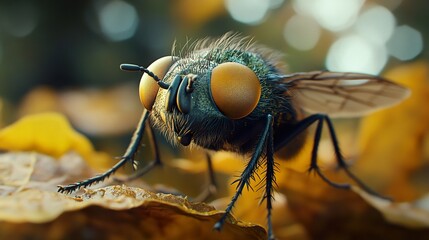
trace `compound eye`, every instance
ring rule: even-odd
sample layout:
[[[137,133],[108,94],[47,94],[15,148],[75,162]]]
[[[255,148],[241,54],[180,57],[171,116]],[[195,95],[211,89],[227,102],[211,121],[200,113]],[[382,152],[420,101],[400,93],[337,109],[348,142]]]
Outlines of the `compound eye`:
[[[155,80],[146,73],[144,73],[141,79],[139,87],[139,94],[141,102],[147,110],[151,111],[157,95],[159,88],[159,86]],[[166,56],[161,58],[160,58],[152,63],[147,69],[152,72],[156,75],[162,80],[169,69],[178,59],[178,57]]]
[[[227,117],[231,119],[238,119],[243,118],[250,114],[256,107],[259,101],[261,94],[261,87],[259,79],[251,69],[244,65],[234,62],[227,62],[220,64],[213,69],[212,72],[210,83],[211,96],[218,109]]]

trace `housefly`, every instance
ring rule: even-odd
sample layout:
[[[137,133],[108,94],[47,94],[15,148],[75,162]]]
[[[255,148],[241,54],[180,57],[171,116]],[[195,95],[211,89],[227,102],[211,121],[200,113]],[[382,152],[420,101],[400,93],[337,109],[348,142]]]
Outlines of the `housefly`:
[[[271,219],[273,188],[275,181],[275,166],[274,153],[294,141],[294,147],[288,155],[293,155],[303,145],[302,136],[310,125],[316,124],[313,149],[310,161],[310,171],[313,171],[329,184],[335,187],[348,189],[351,185],[332,182],[321,172],[317,162],[317,152],[321,137],[323,124],[327,125],[331,141],[334,148],[337,164],[359,185],[368,192],[375,194],[349,171],[342,155],[330,117],[347,117],[360,116],[369,112],[398,103],[409,95],[408,89],[380,77],[366,74],[322,71],[287,73],[279,53],[256,43],[247,37],[242,37],[237,34],[228,33],[217,39],[205,39],[186,46],[178,53],[158,59],[147,68],[132,64],[121,64],[121,70],[143,72],[139,88],[140,98],[144,111],[130,144],[120,161],[106,172],[83,181],[65,186],[59,186],[59,191],[68,193],[104,180],[128,162],[135,163],[135,155],[140,146],[146,126],[155,150],[155,160],[141,170],[141,175],[161,163],[152,128],[157,128],[174,142],[186,146],[192,143],[208,150],[222,150],[235,152],[249,157],[249,161],[236,181],[237,189],[224,214],[215,225],[215,229],[220,230],[245,186],[249,185],[257,168],[261,166],[265,167],[265,181],[263,198],[266,202],[268,225],[268,237],[273,238]]]

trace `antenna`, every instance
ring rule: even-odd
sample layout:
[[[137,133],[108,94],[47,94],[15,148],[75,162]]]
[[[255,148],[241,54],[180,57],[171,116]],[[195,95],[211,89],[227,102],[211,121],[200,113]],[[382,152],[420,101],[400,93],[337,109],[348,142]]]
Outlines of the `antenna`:
[[[126,71],[135,72],[137,71],[146,73],[156,81],[160,87],[164,89],[168,89],[169,85],[161,80],[159,77],[152,72],[146,68],[142,66],[134,64],[121,64],[120,67],[121,70]]]

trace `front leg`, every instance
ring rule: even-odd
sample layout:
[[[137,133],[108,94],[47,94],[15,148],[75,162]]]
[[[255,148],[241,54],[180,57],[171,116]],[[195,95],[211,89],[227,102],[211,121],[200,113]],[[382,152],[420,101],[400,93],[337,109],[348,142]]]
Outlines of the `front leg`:
[[[250,182],[258,166],[258,162],[266,146],[267,140],[270,135],[270,130],[272,135],[272,131],[273,117],[269,114],[266,118],[265,127],[255,149],[251,159],[250,160],[239,178],[233,182],[238,182],[237,189],[231,201],[226,208],[225,212],[221,218],[214,226],[214,230],[220,230],[224,224],[226,219],[231,212],[235,204],[242,192],[244,186],[249,186]]]
[[[88,179],[78,182],[64,186],[58,186],[58,192],[65,193],[70,193],[79,189],[83,187],[87,187],[99,182],[103,181],[111,175],[115,173],[117,170],[128,162],[133,162],[136,154],[141,144],[145,128],[145,124],[148,118],[150,113],[145,109],[138,124],[138,126],[134,133],[130,143],[125,153],[119,162],[117,163],[111,168],[105,172]]]
[[[275,238],[272,225],[271,216],[272,207],[273,193],[274,186],[276,180],[275,177],[275,169],[274,152],[273,125],[271,121],[269,133],[267,141],[266,164],[266,178],[265,176],[266,184],[265,193],[262,199],[266,199],[267,212],[268,240],[274,240]]]

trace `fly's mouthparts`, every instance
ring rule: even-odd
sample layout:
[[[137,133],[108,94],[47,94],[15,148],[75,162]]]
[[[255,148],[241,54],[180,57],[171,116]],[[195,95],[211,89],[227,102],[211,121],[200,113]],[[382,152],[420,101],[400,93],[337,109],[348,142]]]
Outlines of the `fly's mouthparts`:
[[[193,134],[191,133],[187,133],[187,134],[180,136],[177,137],[178,141],[184,146],[188,146],[192,140]]]

